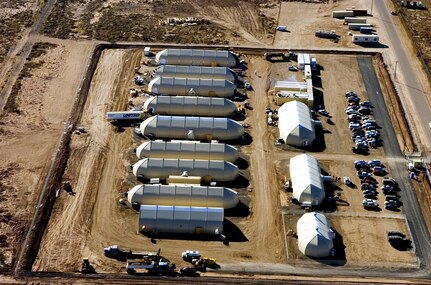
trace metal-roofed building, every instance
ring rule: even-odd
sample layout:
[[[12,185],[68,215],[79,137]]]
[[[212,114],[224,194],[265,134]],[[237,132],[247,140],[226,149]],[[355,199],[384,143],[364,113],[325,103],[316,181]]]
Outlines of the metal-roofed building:
[[[210,116],[217,117],[231,116],[235,111],[237,106],[230,100],[225,98],[207,97],[181,96],[156,96],[145,101],[143,109],[151,114],[172,115]]]
[[[183,65],[206,66],[220,66],[233,67],[237,65],[238,59],[236,55],[229,51],[225,50],[214,50],[192,49],[174,49],[170,48],[161,51],[156,54],[155,59],[156,63],[160,65]]]
[[[155,94],[164,95],[192,96],[215,97],[230,97],[235,94],[236,86],[232,81],[217,79],[184,78],[174,77],[158,77],[151,80],[148,85],[148,91]]]
[[[209,141],[214,139],[221,140],[232,140],[241,138],[244,133],[244,128],[237,122],[233,120],[225,118],[201,117],[168,116],[156,115],[158,116],[151,117],[142,122],[139,128],[144,136],[152,136],[155,138],[182,139],[203,140],[207,140]]]
[[[292,183],[293,197],[299,202],[306,205],[316,206],[321,204],[325,196],[324,184],[320,166],[317,160],[313,156],[306,154],[301,154],[290,159],[290,178]]]
[[[222,160],[231,162],[235,162],[239,156],[238,150],[234,147],[230,145],[222,143],[203,143],[196,141],[172,141],[168,142],[162,141],[151,141],[142,143],[136,150],[136,156],[139,158],[155,158],[188,159],[217,160]]]
[[[141,233],[163,233],[186,234],[223,234],[224,208],[191,207],[187,206],[174,206],[152,205],[140,205],[139,222],[139,229]]]
[[[331,228],[331,224],[329,220],[323,214],[315,212],[305,213],[298,221],[297,224],[298,246],[299,250],[305,255],[317,258],[332,256],[335,254],[333,239],[335,238],[335,234]]]
[[[159,205],[182,206],[213,207],[218,207],[228,209],[236,207],[239,202],[238,193],[229,188],[221,187],[196,186],[186,185],[159,185],[145,184],[135,186],[127,192],[127,199],[130,204],[137,203],[141,205]]]
[[[235,72],[231,69],[227,67],[216,67],[198,66],[194,66],[186,65],[188,66],[176,65],[160,65],[155,69],[153,73],[155,77],[167,77],[190,78],[213,79],[218,79],[227,80],[232,82],[236,82],[236,76]]]
[[[222,182],[235,180],[239,174],[238,166],[226,161],[212,160],[173,159],[150,158],[146,158],[140,160],[133,165],[133,174],[138,177],[142,177],[146,179],[157,178],[166,179],[170,176],[181,176],[186,172],[188,176],[196,176],[206,178],[210,178],[214,181],[218,181]]]
[[[278,113],[279,120],[278,125],[280,135],[279,137],[283,139],[285,143],[290,145],[299,147],[308,146],[312,144],[316,137],[314,127],[314,122],[312,119],[310,110],[304,103],[297,101],[291,101],[286,103],[285,103],[279,108]]]

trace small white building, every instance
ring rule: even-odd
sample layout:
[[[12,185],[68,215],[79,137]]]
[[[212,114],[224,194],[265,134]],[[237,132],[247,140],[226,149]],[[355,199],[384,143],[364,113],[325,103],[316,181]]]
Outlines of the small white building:
[[[286,103],[285,103],[280,107],[278,111],[278,115],[279,119],[278,124],[280,135],[279,137],[283,139],[285,143],[293,146],[302,147],[310,146],[316,138],[314,127],[314,122],[312,119],[310,110],[305,104],[298,101],[291,101]]]
[[[304,205],[311,206],[317,206],[321,204],[325,197],[324,181],[321,172],[320,164],[318,162],[313,156],[306,154],[301,154],[290,159],[290,164],[289,169],[293,192],[293,198]]]
[[[333,256],[335,253],[333,241],[335,237],[335,233],[331,228],[331,224],[329,220],[323,214],[315,212],[305,213],[298,221],[297,224],[298,246],[299,250],[305,255],[312,257],[319,258]]]
[[[370,34],[353,34],[352,37],[352,42],[355,43],[379,43],[379,37],[378,35]]]

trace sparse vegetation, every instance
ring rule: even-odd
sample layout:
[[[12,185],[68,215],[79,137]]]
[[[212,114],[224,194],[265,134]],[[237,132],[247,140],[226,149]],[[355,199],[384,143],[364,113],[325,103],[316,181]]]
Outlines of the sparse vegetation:
[[[22,86],[22,81],[24,78],[28,78],[32,76],[32,70],[33,70],[41,66],[44,62],[40,60],[35,62],[34,60],[47,53],[47,50],[56,46],[55,44],[47,43],[35,43],[25,64],[18,78],[14,84],[11,92],[5,105],[4,110],[11,113],[11,112],[19,114],[20,112],[18,105],[16,101],[17,97]]]

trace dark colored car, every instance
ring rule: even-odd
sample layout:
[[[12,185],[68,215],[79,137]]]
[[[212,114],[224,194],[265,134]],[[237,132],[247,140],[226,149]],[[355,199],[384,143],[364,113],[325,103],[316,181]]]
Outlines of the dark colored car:
[[[180,269],[180,271],[181,275],[185,276],[189,276],[193,277],[195,276],[199,276],[199,274],[195,269],[194,267],[184,267]]]

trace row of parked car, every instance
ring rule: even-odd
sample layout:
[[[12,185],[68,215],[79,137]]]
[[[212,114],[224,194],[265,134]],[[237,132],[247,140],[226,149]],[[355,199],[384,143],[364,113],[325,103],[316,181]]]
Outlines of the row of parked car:
[[[380,134],[378,130],[379,127],[376,121],[371,117],[373,105],[368,101],[361,101],[356,93],[352,91],[348,91],[345,95],[348,102],[348,106],[345,110],[349,124],[349,128],[352,132],[352,139],[355,145],[352,149],[353,153],[364,154],[369,154],[369,147],[376,148],[381,145]]]
[[[379,207],[377,200],[378,193],[378,183],[375,177],[372,175],[383,176],[387,174],[387,172],[384,166],[380,160],[374,159],[369,161],[362,160],[358,160],[354,162],[358,177],[361,181],[361,190],[365,198],[362,203],[364,208],[369,209],[375,209]],[[399,200],[399,196],[397,192],[399,191],[398,184],[393,178],[387,177],[382,178],[382,184],[383,184],[380,188],[385,196],[385,200],[384,205],[385,209],[392,210],[398,210],[402,203]]]

